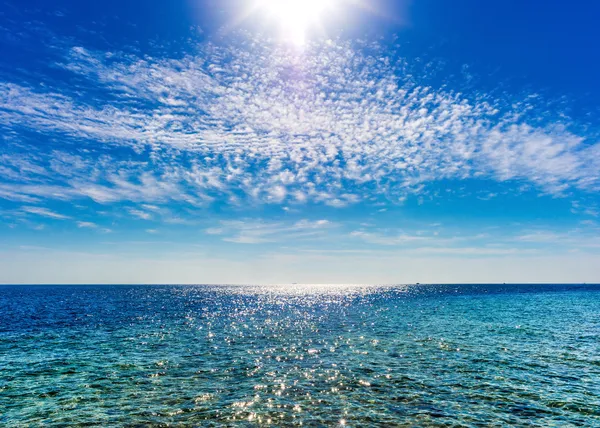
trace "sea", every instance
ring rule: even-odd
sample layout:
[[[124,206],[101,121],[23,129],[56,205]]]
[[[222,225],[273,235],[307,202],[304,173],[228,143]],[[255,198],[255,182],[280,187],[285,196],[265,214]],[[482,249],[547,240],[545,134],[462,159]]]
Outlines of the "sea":
[[[376,286],[295,284],[271,286],[186,285],[0,286],[0,427],[47,426],[157,426],[208,427],[238,426],[465,427],[514,426],[600,427],[600,285],[414,285]]]

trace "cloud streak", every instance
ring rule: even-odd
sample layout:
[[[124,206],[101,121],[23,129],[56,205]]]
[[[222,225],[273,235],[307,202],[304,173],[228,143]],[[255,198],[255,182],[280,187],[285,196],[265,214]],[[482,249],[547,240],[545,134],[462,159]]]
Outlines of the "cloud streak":
[[[252,220],[250,221],[222,221],[219,227],[208,228],[204,231],[208,235],[212,235],[219,236],[223,241],[240,244],[258,244],[273,243],[300,242],[307,239],[313,240],[325,237],[328,230],[336,226],[327,220],[317,220],[315,221],[303,220],[298,221],[292,224],[288,224],[281,222],[268,222]]]
[[[53,219],[66,220],[71,218],[71,217],[57,213],[47,209],[39,207],[31,207],[23,207],[22,210],[23,212],[32,214]]]

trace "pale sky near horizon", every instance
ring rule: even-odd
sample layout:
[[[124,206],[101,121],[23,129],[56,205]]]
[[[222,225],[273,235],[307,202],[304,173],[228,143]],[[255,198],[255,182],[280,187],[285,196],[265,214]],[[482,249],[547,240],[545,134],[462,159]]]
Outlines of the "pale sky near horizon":
[[[229,259],[212,258],[207,254],[192,254],[160,257],[155,259],[126,256],[95,255],[82,253],[43,252],[35,258],[34,266],[31,257],[20,253],[4,254],[0,261],[1,283],[12,284],[260,284],[362,284],[511,283],[593,283],[598,274],[599,257],[587,255],[522,257],[518,255],[502,257],[450,257],[444,256],[412,257],[404,255],[387,254],[383,256],[367,255],[340,256],[333,254],[302,255],[294,254],[263,254],[238,261]]]
[[[77,2],[72,0],[10,0],[0,5],[0,276],[0,283],[321,283],[600,282],[600,56],[596,54],[600,31],[595,21],[600,6],[592,2],[529,1],[421,0],[408,1],[211,0]]]

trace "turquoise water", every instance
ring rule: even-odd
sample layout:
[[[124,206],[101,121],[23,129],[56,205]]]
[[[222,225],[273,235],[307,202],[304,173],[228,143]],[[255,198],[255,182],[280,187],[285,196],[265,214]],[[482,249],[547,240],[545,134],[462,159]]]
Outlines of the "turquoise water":
[[[345,426],[600,426],[600,286],[485,286],[342,287],[164,286],[0,286],[0,426],[74,425],[239,426],[271,425]]]

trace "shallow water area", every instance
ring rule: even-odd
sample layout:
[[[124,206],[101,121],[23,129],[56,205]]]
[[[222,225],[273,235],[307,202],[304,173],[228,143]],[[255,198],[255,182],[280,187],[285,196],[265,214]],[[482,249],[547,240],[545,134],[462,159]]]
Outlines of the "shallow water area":
[[[600,426],[600,285],[572,285],[305,286],[296,284],[272,286],[0,286],[0,426],[83,424],[105,426],[135,425],[226,426],[234,425],[383,426],[468,426],[509,425]]]

